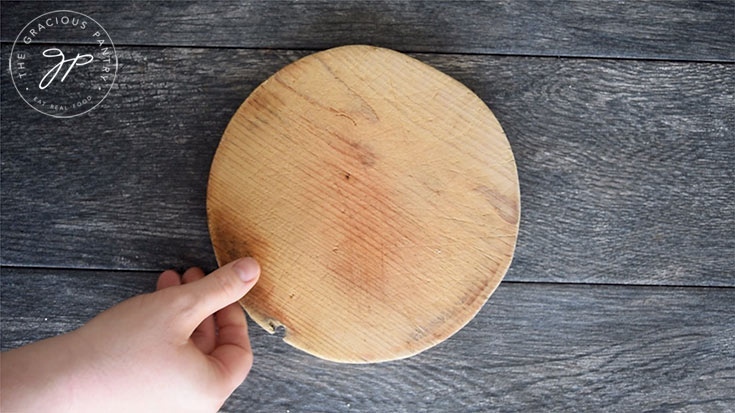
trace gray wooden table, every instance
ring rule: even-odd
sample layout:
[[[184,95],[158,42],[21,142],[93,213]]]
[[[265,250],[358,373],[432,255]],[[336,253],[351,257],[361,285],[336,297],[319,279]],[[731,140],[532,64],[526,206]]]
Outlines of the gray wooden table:
[[[531,411],[735,411],[735,19],[735,1],[695,2],[664,0],[652,2],[572,1],[407,2],[399,1],[342,2],[310,1],[221,3],[145,2],[2,2],[0,35],[2,56],[1,155],[1,345],[4,350],[76,328],[107,307],[136,294],[152,290],[160,270],[198,265],[210,271],[216,265],[206,227],[205,194],[209,165],[222,132],[237,107],[257,85],[282,66],[317,50],[345,44],[372,44],[404,51],[464,82],[491,107],[502,124],[515,153],[521,182],[522,219],[515,259],[503,283],[475,319],[448,341],[407,360],[373,365],[340,365],[311,357],[250,325],[256,363],[249,377],[224,406],[223,411],[301,412],[340,411],[402,412]],[[119,71],[113,90],[99,107],[83,116],[61,121],[35,112],[22,101],[8,76],[8,53],[20,29],[37,15],[56,9],[72,9],[86,14],[103,24],[118,47]]]

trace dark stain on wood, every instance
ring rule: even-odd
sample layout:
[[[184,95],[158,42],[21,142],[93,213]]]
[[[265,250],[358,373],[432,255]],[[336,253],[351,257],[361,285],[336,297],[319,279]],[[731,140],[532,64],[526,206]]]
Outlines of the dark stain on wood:
[[[478,185],[473,189],[484,196],[497,214],[505,221],[510,224],[515,225],[517,224],[520,218],[518,200],[510,199],[485,185]]]

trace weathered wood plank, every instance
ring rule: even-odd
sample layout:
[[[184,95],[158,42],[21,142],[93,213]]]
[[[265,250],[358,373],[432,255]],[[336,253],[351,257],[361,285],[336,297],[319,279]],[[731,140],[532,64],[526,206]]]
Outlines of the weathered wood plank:
[[[255,356],[253,372],[225,406],[224,411],[406,411],[644,411],[727,411],[735,402],[735,288],[671,288],[512,283],[503,283],[476,318],[449,340],[417,356],[400,361],[374,365],[342,365],[321,360],[294,349],[252,323],[250,328]],[[7,349],[75,328],[99,312],[124,298],[153,289],[156,273],[143,273],[17,269],[4,267],[2,271],[2,349]]]
[[[673,0],[647,2],[587,1],[472,1],[450,2],[384,0],[380,1],[190,2],[102,2],[86,1],[56,2],[4,2],[0,33],[3,42],[12,42],[25,24],[41,13],[58,9],[70,9],[87,14],[101,23],[118,45],[159,45],[321,49],[347,44],[371,44],[406,51],[562,56],[586,56],[700,60],[735,60],[735,4],[729,0],[689,2]]]
[[[414,55],[464,82],[489,104],[505,129],[516,156],[521,181],[522,209],[520,238],[508,280],[684,285],[734,285],[735,241],[731,234],[735,221],[735,65],[667,62],[440,55]],[[7,75],[2,77],[2,184],[1,195],[2,262],[6,265],[154,270],[172,266],[201,265],[211,269],[215,265],[206,225],[205,192],[209,167],[216,145],[231,115],[254,87],[282,66],[308,52],[169,48],[119,48],[121,67],[115,88],[99,108],[81,117],[62,121],[38,114],[21,101]],[[4,46],[2,65],[7,65],[8,44]]]

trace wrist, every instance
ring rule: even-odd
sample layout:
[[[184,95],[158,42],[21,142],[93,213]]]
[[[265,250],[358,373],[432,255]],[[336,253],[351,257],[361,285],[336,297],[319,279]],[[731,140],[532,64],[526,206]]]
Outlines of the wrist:
[[[3,393],[1,411],[73,411],[79,395],[77,391],[79,381],[85,374],[80,353],[76,347],[76,335],[70,333],[47,339],[4,353],[2,357],[2,371]]]

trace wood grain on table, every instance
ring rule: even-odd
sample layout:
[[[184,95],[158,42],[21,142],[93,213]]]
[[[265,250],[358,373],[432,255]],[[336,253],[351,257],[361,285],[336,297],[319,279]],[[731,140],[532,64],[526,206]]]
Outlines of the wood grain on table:
[[[346,1],[240,2],[2,2],[0,17],[1,67],[7,68],[8,54],[17,33],[33,16],[55,9],[77,10],[99,20],[116,43],[120,66],[115,87],[101,106],[82,117],[61,121],[34,112],[19,98],[5,69],[0,78],[0,161],[2,180],[0,187],[0,345],[4,350],[78,327],[101,310],[132,295],[152,290],[159,270],[199,265],[210,271],[216,266],[206,224],[205,195],[209,167],[218,141],[235,110],[256,86],[283,66],[314,51],[355,42],[397,49],[441,70],[467,85],[492,109],[505,130],[518,164],[523,209],[516,255],[505,280],[475,320],[449,340],[413,358],[385,364],[361,366],[331,364],[296,350],[252,325],[255,368],[222,411],[707,411],[734,411],[735,399],[735,272],[735,5],[732,1],[556,2],[499,0],[479,2]]]
[[[349,44],[371,44],[403,51],[456,53],[659,59],[665,60],[734,61],[735,11],[731,0],[688,1],[670,0],[630,2],[576,0],[563,2],[536,0],[514,1],[502,0],[480,1],[467,0],[446,2],[428,0],[416,1],[374,0],[322,1],[224,1],[218,2],[116,1],[15,2],[4,1],[5,12],[0,27],[0,40],[11,43],[23,25],[45,10],[58,9],[61,5],[70,10],[82,10],[102,23],[117,45],[198,46],[231,48],[300,49],[318,50]]]
[[[631,284],[727,286],[735,285],[732,230],[735,190],[735,64],[552,58],[411,54],[463,82],[488,104],[502,124],[512,147],[519,172],[523,207],[517,251],[506,279],[520,281],[618,283]],[[181,48],[117,48],[121,66],[113,92],[90,116],[60,122],[28,110],[9,81],[2,83],[3,104],[0,111],[3,122],[1,200],[4,217],[19,217],[1,220],[3,265],[146,270],[201,265],[210,270],[216,266],[207,229],[205,203],[207,177],[215,149],[231,116],[253,89],[278,69],[311,52]]]
[[[477,317],[451,339],[410,359],[371,365],[343,365],[321,360],[292,348],[250,321],[250,333],[256,362],[248,378],[225,405],[223,411],[387,411],[404,412],[427,411],[560,411],[564,410],[621,411],[729,411],[735,400],[732,389],[735,349],[735,288],[685,288],[503,282]],[[127,297],[154,289],[157,272],[54,270],[9,268],[3,270],[2,285],[3,318],[1,322],[3,350],[78,327],[99,312]],[[34,280],[32,289],[28,288],[29,279]]]

